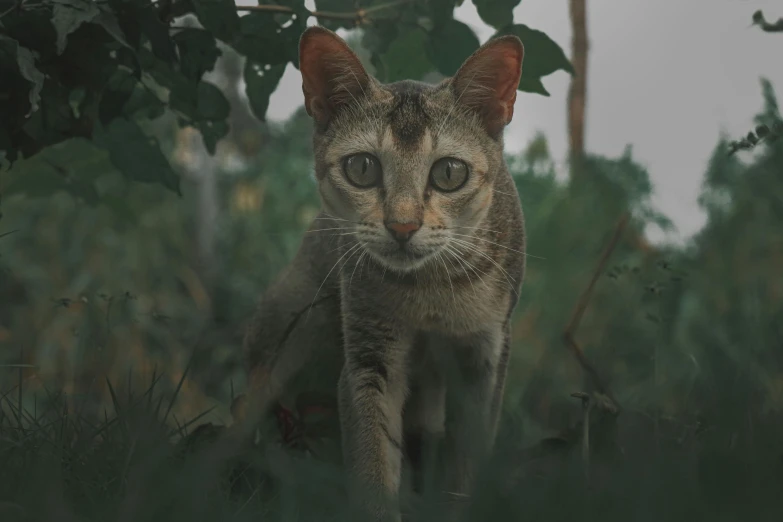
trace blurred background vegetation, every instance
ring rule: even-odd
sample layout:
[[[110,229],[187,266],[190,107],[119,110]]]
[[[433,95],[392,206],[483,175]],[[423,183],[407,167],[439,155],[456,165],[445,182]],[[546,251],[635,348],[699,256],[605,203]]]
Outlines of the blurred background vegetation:
[[[628,520],[698,518],[780,520],[783,510],[775,496],[783,477],[783,142],[772,140],[751,152],[728,156],[729,137],[719,143],[705,171],[700,205],[708,212],[708,225],[685,246],[650,245],[643,234],[647,226],[671,227],[669,220],[650,205],[652,186],[647,171],[634,160],[631,145],[620,158],[600,157],[581,152],[569,179],[557,177],[544,135],[537,136],[521,154],[507,158],[527,216],[529,266],[513,327],[513,358],[509,375],[501,451],[517,453],[544,440],[544,448],[571,447],[585,413],[572,392],[606,391],[622,409],[611,435],[593,434],[595,458],[588,488],[566,463],[548,482],[538,474],[509,496],[507,489],[489,487],[477,496],[477,521],[524,513],[526,518]],[[35,503],[31,485],[38,475],[22,479],[17,469],[31,469],[35,453],[54,440],[58,458],[66,455],[63,431],[79,434],[99,424],[106,408],[116,416],[133,400],[115,397],[115,389],[144,391],[155,378],[157,394],[178,396],[167,419],[169,430],[211,409],[199,422],[230,424],[229,403],[245,384],[240,349],[242,328],[264,288],[292,257],[319,204],[312,173],[311,122],[302,109],[281,125],[262,122],[238,90],[246,59],[222,44],[222,55],[207,78],[220,88],[230,105],[230,130],[210,155],[194,127],[182,127],[170,112],[143,124],[144,132],[155,137],[180,178],[181,196],[160,186],[128,180],[89,139],[69,139],[16,162],[3,172],[0,232],[0,393],[5,393],[0,425],[7,427],[0,446],[10,465],[0,471],[0,515]],[[62,467],[67,492],[56,505],[93,520],[107,520],[120,510],[128,520],[255,519],[262,514],[282,520],[325,520],[323,513],[338,510],[325,459],[283,466],[274,494],[256,485],[227,505],[213,500],[204,481],[185,487],[180,477],[197,475],[215,462],[196,460],[174,471],[142,466],[164,488],[148,495],[149,507],[130,509],[135,455],[161,456],[128,434],[130,419],[112,425],[107,417],[101,445],[117,449],[79,453],[82,465],[92,466],[86,479],[72,463]],[[591,379],[562,336],[620,221],[631,216],[597,281],[582,319],[572,336],[604,383]],[[773,86],[763,82],[757,123],[772,128],[782,119]],[[72,190],[49,190],[64,171],[91,180],[101,197],[93,201]],[[56,435],[32,414],[46,402],[60,424],[65,407],[81,418]],[[348,39],[371,71],[382,74],[367,34],[357,30]],[[38,431],[45,434],[34,446],[25,446]],[[420,77],[442,77],[424,66]],[[600,444],[610,448],[601,461]],[[309,480],[293,478],[300,469]],[[567,494],[572,502],[554,501]]]

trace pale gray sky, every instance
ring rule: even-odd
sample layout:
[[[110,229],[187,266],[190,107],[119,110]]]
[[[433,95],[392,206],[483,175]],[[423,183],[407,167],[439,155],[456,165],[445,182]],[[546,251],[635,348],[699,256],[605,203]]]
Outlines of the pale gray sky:
[[[762,105],[759,77],[768,77],[783,95],[783,69],[780,65],[783,34],[767,34],[749,26],[752,12],[762,8],[769,20],[783,16],[783,0],[588,0],[589,64],[586,145],[590,152],[612,156],[620,155],[627,143],[633,144],[636,159],[648,168],[655,188],[654,204],[673,220],[679,232],[667,240],[683,240],[703,226],[704,218],[696,202],[707,160],[717,142],[721,129],[738,138],[752,128],[752,118]],[[570,76],[560,71],[543,80],[552,97],[520,93],[516,100],[515,118],[505,133],[508,151],[521,150],[538,129],[547,135],[553,155],[562,162],[566,155],[566,97]],[[523,0],[514,12],[514,21],[547,32],[570,56],[571,35],[567,0]],[[271,120],[284,120],[303,102],[298,71],[290,65],[270,103],[269,116]],[[473,28],[483,43],[494,31],[482,23],[470,0],[457,9],[456,17]],[[662,239],[661,235],[651,232],[651,239]]]

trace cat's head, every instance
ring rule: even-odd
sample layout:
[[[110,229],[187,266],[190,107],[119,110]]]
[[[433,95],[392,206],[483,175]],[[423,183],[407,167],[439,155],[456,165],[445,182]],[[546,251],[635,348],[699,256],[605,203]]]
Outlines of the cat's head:
[[[385,85],[368,75],[359,60],[342,39],[324,28],[310,27],[300,39],[300,60],[306,109],[315,122],[315,170],[325,211],[340,221],[350,242],[355,241],[383,266],[402,271],[413,270],[460,244],[461,238],[474,234],[492,203],[494,179],[503,169],[503,129],[511,120],[524,51],[520,40],[512,36],[492,39],[467,59],[455,76],[435,85],[406,81]]]

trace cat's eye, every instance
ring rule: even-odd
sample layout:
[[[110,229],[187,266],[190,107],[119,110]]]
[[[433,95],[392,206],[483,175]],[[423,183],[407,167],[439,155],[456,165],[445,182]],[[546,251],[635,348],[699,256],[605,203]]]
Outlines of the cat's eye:
[[[446,157],[440,159],[432,166],[430,174],[430,182],[434,188],[442,192],[452,192],[458,190],[464,185],[468,178],[468,167],[463,161],[453,158]]]
[[[377,185],[381,182],[382,172],[380,162],[375,156],[365,153],[361,153],[345,157],[343,164],[343,170],[346,177],[351,184],[359,188],[369,188]]]

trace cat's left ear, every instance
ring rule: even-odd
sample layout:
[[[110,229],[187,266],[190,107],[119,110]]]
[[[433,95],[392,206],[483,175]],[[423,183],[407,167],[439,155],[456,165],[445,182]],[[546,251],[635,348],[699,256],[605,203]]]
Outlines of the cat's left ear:
[[[322,27],[314,26],[306,29],[301,38],[299,47],[300,67],[303,82],[302,87],[305,98],[305,107],[309,115],[324,126],[343,107],[359,99],[369,86],[370,78],[356,55],[338,35]]]
[[[452,87],[459,103],[465,105],[479,113],[488,133],[493,136],[499,135],[512,118],[517,89],[520,80],[524,55],[524,47],[519,38],[511,35],[491,39],[470,56],[452,79]]]

